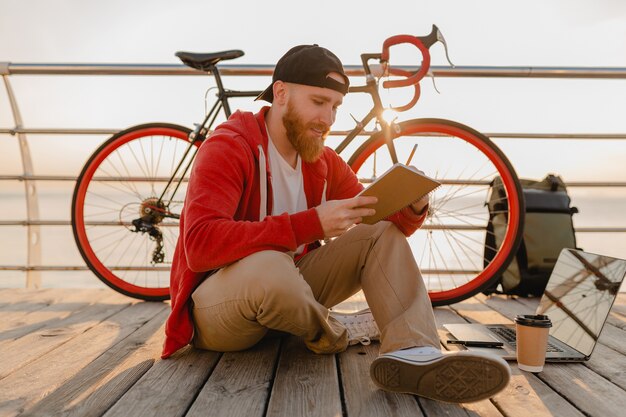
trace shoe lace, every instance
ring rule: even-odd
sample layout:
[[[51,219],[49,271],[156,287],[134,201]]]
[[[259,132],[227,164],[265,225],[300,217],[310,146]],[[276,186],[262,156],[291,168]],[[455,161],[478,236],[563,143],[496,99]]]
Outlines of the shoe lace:
[[[333,314],[346,327],[348,334],[349,345],[353,345],[359,343],[363,345],[369,345],[372,340],[379,340],[380,336],[380,332],[371,312],[367,309],[357,313],[351,314]]]

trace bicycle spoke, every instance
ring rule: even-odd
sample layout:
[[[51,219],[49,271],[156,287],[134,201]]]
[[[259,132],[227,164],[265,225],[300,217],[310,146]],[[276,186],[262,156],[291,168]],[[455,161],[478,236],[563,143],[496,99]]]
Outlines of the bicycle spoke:
[[[145,171],[141,163],[135,153],[131,144],[129,144],[128,149],[133,157],[133,158],[137,164],[138,167],[142,172],[145,177],[149,177],[148,173]],[[141,140],[139,143],[139,146],[141,146]]]
[[[471,249],[467,245],[460,241],[459,238],[455,237],[455,233],[453,233],[457,231],[449,230],[442,230],[444,236],[448,242],[452,238],[457,246],[461,249],[466,258],[472,262],[472,266],[477,270],[479,270],[481,266],[477,266],[473,261],[476,257],[469,255],[465,249],[466,248]],[[478,253],[472,250],[476,254],[477,254],[479,259],[483,260],[483,254],[479,252]],[[466,234],[462,234],[459,232],[456,233],[459,236],[466,237]],[[452,252],[456,255],[456,251],[452,248]],[[459,265],[463,265],[463,263],[459,262]],[[453,247],[452,243],[450,246]]]
[[[156,177],[158,172],[160,172],[159,170],[162,156],[163,154],[163,149],[165,142],[165,137],[163,137],[161,141],[161,146],[159,150],[158,156],[155,169],[155,177]]]
[[[476,257],[471,256],[460,243],[457,239],[452,236],[448,236],[452,234],[448,231],[443,231],[445,236],[446,240],[450,241],[450,238],[452,238],[457,247],[462,251],[466,259],[470,261],[475,270],[480,270],[482,266],[476,265],[474,258]],[[460,267],[461,266],[465,264],[459,261],[459,262]],[[453,250],[453,251],[456,257],[456,251]]]
[[[452,211],[444,210],[440,210],[438,213],[440,218],[457,218],[461,216],[476,220],[480,220],[487,221],[489,217],[483,212],[465,212],[461,210],[450,210]],[[484,228],[487,225],[476,225]]]
[[[98,242],[100,244],[97,249],[102,253],[106,252],[107,249],[114,245],[118,244],[122,240],[114,235],[118,235],[123,231],[118,228],[114,228],[113,232],[106,235],[107,238],[110,238],[108,242],[104,241]],[[96,242],[106,236],[100,236],[96,238],[92,238],[92,242]],[[95,235],[93,230],[89,232],[91,236]]]
[[[133,190],[133,192],[129,194],[127,190],[128,189],[121,188],[108,181],[104,181],[97,184],[100,186],[108,187],[108,188],[119,192],[124,194],[131,195],[134,197],[137,197],[138,200],[142,200],[142,196],[138,194],[138,190]]]
[[[448,242],[450,238],[452,238],[458,247],[463,251],[465,256],[466,256],[466,259],[471,260],[475,258],[471,256],[465,251],[465,250],[457,238],[454,237],[451,230],[443,230],[444,235]],[[476,270],[480,269],[479,265],[478,267],[472,260],[472,265]],[[453,249],[453,251],[456,256],[456,253]],[[459,265],[462,265],[461,261]],[[482,253],[481,256],[482,258]]]
[[[146,153],[144,149],[143,142],[145,141],[141,140],[140,139],[139,144],[140,148],[143,159],[146,166],[147,173],[146,176],[148,179],[152,179],[152,181],[150,181],[150,185],[152,193],[151,195],[154,196],[156,193],[154,189],[154,177],[151,169],[151,165],[148,163]],[[150,139],[152,140],[152,136]]]
[[[424,256],[426,252],[426,249],[423,249],[422,252],[422,254],[418,263],[418,265],[422,265],[424,261]],[[431,230],[425,233],[432,234]]]
[[[168,231],[167,230],[164,234],[164,238],[168,241],[167,242],[170,246],[172,253],[176,245],[177,236],[174,236],[172,232]]]
[[[462,237],[467,241],[469,241],[478,244],[478,246],[482,248],[483,246],[483,242],[477,241],[477,240],[470,237],[465,234],[458,233],[457,231],[451,230],[450,229],[450,233],[459,236],[457,237]],[[460,239],[457,239],[457,242],[465,247],[479,257],[484,259],[484,255],[481,251],[477,251],[474,247],[470,246],[465,243]]]
[[[152,178],[156,178],[157,177],[154,164],[154,139],[151,135],[150,140],[150,165],[151,169],[150,170],[150,174]]]
[[[455,197],[461,189],[468,187],[459,187],[458,186],[459,190],[454,192],[451,194],[446,198],[442,199],[443,200],[440,204],[445,204]],[[490,173],[481,178],[475,181],[483,181],[498,173]],[[462,180],[459,178],[457,178],[457,180]],[[472,178],[474,177],[470,177],[470,179]]]
[[[119,230],[114,229],[113,231],[107,232],[97,237],[94,237],[90,240],[94,243],[104,238],[110,237],[110,236],[119,232]]]
[[[118,267],[122,259],[122,255],[126,254],[128,250],[132,245],[134,241],[138,238],[138,234],[133,234],[132,238],[128,239],[128,235],[124,235],[120,240],[113,241],[109,247],[114,246],[109,252],[108,255],[104,256],[102,260],[103,264],[107,265],[110,257],[114,254],[119,257],[118,262],[115,266]],[[119,251],[118,249],[125,240],[127,241],[130,240],[124,251]],[[109,249],[108,248],[100,249],[104,254],[104,249]]]
[[[175,146],[173,153],[171,165],[170,172],[174,173],[177,160],[176,155],[177,157],[177,153],[178,141],[176,141]]]
[[[132,176],[121,155],[120,154],[119,149],[115,149],[115,153],[122,165],[126,173],[126,177],[131,178],[132,178]],[[136,188],[135,184],[131,181],[126,182],[126,183],[129,188],[134,191],[135,195],[141,199],[141,195],[140,194]],[[123,176],[111,162],[111,166],[117,171],[119,175],[123,177],[124,175]]]
[[[445,258],[439,248],[436,242],[437,241],[433,239],[433,245],[441,260],[446,270],[451,270],[447,265]],[[454,283],[454,278],[453,278],[450,273],[450,277]],[[441,277],[441,274],[438,274],[439,277]]]
[[[143,245],[137,245],[137,249],[135,253],[128,264],[131,266],[135,265],[135,260],[141,251],[142,256],[144,252],[147,256],[148,250],[148,248],[150,239],[145,238],[147,239],[143,239],[144,243]],[[142,246],[145,246],[145,252],[142,250]],[[136,283],[136,279],[129,282]]]
[[[479,190],[472,191],[465,194],[459,195],[449,199],[445,201],[440,200],[440,204],[442,207],[445,203],[449,203],[453,200],[460,200],[467,199],[467,197],[472,196],[479,193],[485,193],[485,189],[477,189]],[[484,201],[483,203],[480,204],[484,204]],[[476,205],[477,204],[473,205],[476,206]],[[470,207],[472,206],[467,206]]]
[[[464,225],[469,226],[476,226],[476,225],[462,218],[458,217],[457,220],[459,222]]]
[[[144,172],[146,172],[145,176],[148,178],[152,178],[152,173],[150,168],[151,166],[148,162],[145,150],[144,149],[144,143],[143,139],[138,141],[139,149],[145,165],[146,171]]]
[[[95,194],[91,191],[87,191],[86,196],[92,196],[100,198],[108,201],[114,204],[116,206],[114,207],[119,207],[123,205],[123,203],[112,199],[113,198],[106,197],[99,194]],[[95,207],[105,208],[109,208],[110,207],[99,206],[95,204],[91,203],[87,204]]]
[[[139,236],[139,234],[135,234],[135,236],[131,239],[130,240],[128,244],[123,251],[119,252],[125,256],[126,256],[130,253],[129,251],[131,247],[136,246],[132,244],[134,243],[134,242]],[[117,261],[114,266],[117,268],[121,265],[124,260],[121,256]],[[139,251],[141,249],[141,245],[137,245]]]

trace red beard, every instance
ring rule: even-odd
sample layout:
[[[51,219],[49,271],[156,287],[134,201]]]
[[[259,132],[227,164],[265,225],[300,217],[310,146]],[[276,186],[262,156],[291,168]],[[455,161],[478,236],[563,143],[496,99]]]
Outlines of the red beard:
[[[304,123],[295,110],[292,104],[288,102],[287,111],[283,117],[283,123],[286,130],[286,134],[289,141],[301,157],[304,162],[315,162],[322,154],[324,147],[324,141],[328,135],[330,128],[324,124],[318,123]],[[322,132],[321,137],[314,136],[311,131],[312,128]]]

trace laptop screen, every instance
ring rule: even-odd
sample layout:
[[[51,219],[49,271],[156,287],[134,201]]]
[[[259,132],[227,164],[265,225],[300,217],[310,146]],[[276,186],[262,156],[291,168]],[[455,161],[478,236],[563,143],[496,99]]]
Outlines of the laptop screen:
[[[537,314],[545,314],[549,316],[553,324],[550,334],[588,357],[593,349],[626,274],[626,260],[603,256],[572,249],[562,249],[537,310]]]

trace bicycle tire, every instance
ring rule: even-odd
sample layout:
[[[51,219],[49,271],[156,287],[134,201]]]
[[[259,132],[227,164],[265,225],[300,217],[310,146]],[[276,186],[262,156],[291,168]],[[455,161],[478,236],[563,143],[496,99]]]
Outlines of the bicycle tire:
[[[184,153],[189,144],[188,137],[190,129],[178,125],[163,123],[150,123],[131,127],[114,135],[101,145],[90,157],[78,177],[73,194],[71,211],[73,234],[80,253],[90,270],[103,282],[114,290],[131,297],[149,301],[160,301],[169,299],[169,266],[178,236],[178,219],[162,216],[155,224],[162,237],[164,259],[160,262],[153,262],[158,239],[145,232],[133,230],[132,220],[141,216],[147,208],[153,208],[158,195],[165,188],[166,180],[173,176],[174,166],[184,158],[193,158],[193,152]],[[179,214],[187,184],[184,180],[172,201]],[[155,210],[164,213],[172,209],[160,207]],[[162,183],[162,188],[155,185]]]
[[[470,127],[449,120],[429,118],[409,120],[398,124],[392,135],[396,151],[400,156],[405,149],[407,155],[415,142],[419,145],[412,164],[444,184],[430,195],[429,214],[422,227],[408,239],[434,306],[451,304],[468,298],[480,292],[491,284],[507,267],[514,257],[522,237],[525,211],[520,182],[512,165],[501,150],[488,138]],[[487,261],[484,250],[490,216],[486,203],[490,182],[497,176],[501,176],[505,185],[507,204],[505,216],[497,216],[507,221],[506,234],[499,246],[492,248],[493,259]],[[364,172],[372,167],[375,171],[379,158],[390,167],[391,163],[383,132],[377,132],[368,138],[351,156],[348,163],[359,177],[363,178]],[[467,169],[456,166],[461,162],[474,163],[481,164],[467,179]],[[442,244],[448,244],[447,251],[438,248]],[[445,168],[436,168],[437,163],[442,163]],[[485,194],[481,204],[479,192]],[[399,162],[406,162],[399,156]]]

